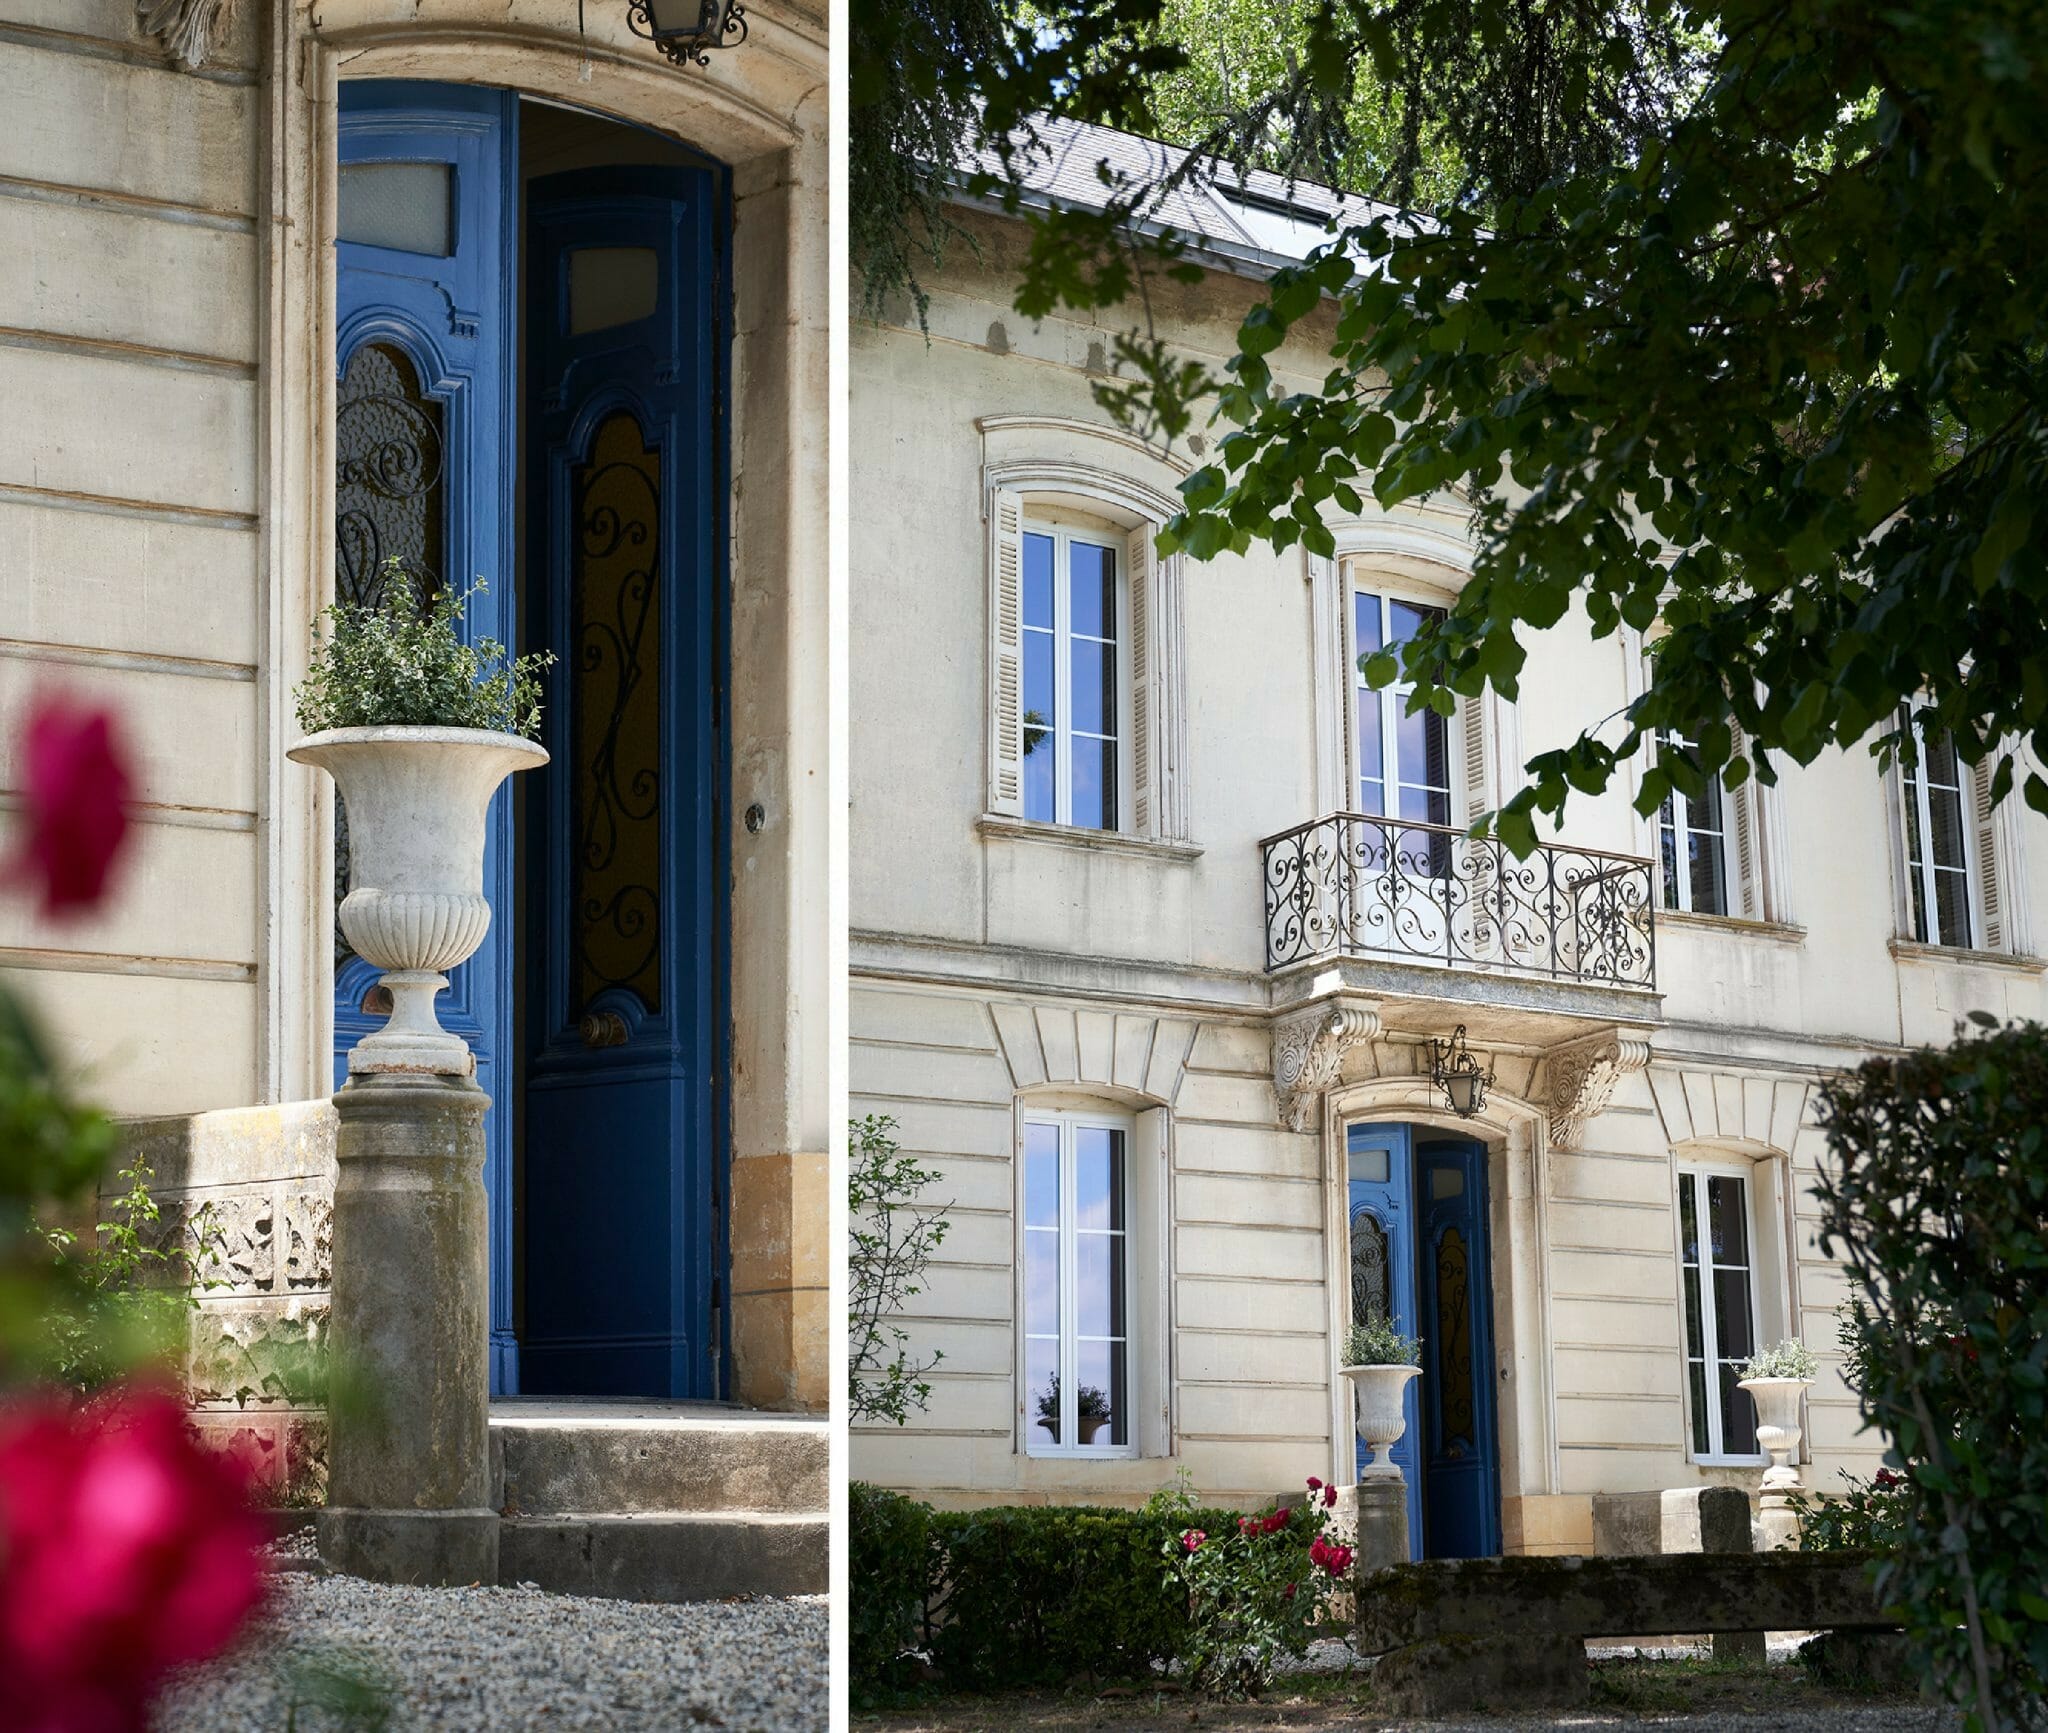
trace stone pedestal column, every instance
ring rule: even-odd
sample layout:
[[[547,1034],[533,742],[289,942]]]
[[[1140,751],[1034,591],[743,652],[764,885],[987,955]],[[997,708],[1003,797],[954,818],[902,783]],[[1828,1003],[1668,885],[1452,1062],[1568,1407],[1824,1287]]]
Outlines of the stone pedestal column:
[[[1360,1576],[1388,1566],[1411,1562],[1406,1482],[1398,1477],[1366,1480],[1340,1489],[1336,1508],[1339,1528],[1349,1528],[1355,1553],[1354,1574]]]
[[[439,1585],[497,1581],[498,1515],[490,1506],[488,1462],[488,1267],[483,1122],[490,1098],[466,1077],[381,1074],[356,1076],[334,1099],[339,1119],[333,1234],[332,1347],[346,1387],[331,1416],[329,1506],[318,1520],[321,1556],[339,1571],[381,1581]]]

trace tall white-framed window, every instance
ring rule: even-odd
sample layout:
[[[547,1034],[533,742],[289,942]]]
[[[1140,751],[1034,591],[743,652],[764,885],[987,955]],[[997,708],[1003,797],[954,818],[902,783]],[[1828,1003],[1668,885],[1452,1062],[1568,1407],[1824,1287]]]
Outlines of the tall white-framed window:
[[[1027,1111],[1021,1123],[1020,1250],[1023,1298],[1023,1432],[1025,1452],[1033,1456],[1123,1457],[1136,1454],[1131,1295],[1131,1121],[1120,1116],[1074,1111]]]
[[[1022,815],[1029,820],[1107,831],[1126,829],[1131,741],[1128,604],[1121,545],[1110,536],[1027,518],[1022,532]]]
[[[1363,674],[1364,660],[1384,650],[1396,650],[1416,635],[1426,621],[1442,618],[1445,609],[1381,591],[1355,587],[1351,592],[1350,651],[1353,696],[1350,723],[1354,810],[1366,815],[1399,818],[1440,825],[1452,823],[1453,771],[1448,720],[1432,710],[1410,715],[1406,708],[1414,686],[1402,681],[1374,691]]]
[[[1973,883],[1980,869],[1974,844],[1977,795],[1976,780],[1959,758],[1951,735],[1929,733],[1923,709],[1914,705],[1902,720],[1918,742],[1917,762],[1898,761],[1908,927],[1917,942],[1968,949],[1981,943]]]
[[[1690,913],[1726,915],[1734,912],[1729,870],[1729,809],[1718,775],[1708,777],[1700,793],[1686,797],[1674,790],[1665,800],[1659,813],[1659,857],[1664,907]],[[1669,732],[1659,735],[1659,749],[1692,748],[1692,741]]]
[[[1758,1253],[1750,1171],[1695,1165],[1678,1169],[1685,1345],[1692,1456],[1698,1462],[1751,1464],[1764,1459],[1757,1446],[1755,1407],[1750,1395],[1738,1388],[1743,1365],[1758,1346]]]

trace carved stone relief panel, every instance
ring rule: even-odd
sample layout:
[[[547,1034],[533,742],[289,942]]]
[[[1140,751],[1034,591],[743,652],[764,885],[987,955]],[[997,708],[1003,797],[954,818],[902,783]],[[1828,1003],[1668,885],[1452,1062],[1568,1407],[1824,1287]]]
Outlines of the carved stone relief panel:
[[[285,1194],[278,1240],[285,1285],[289,1290],[326,1289],[331,1285],[331,1249],[333,1202],[331,1192],[299,1191]]]

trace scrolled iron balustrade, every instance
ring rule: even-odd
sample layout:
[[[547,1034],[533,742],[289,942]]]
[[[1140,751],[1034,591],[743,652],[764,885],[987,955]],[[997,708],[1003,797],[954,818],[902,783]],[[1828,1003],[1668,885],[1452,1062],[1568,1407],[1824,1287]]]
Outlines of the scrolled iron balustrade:
[[[1342,812],[1318,819],[1261,842],[1268,970],[1329,955],[1377,956],[1595,984],[1650,988],[1655,986],[1654,885],[1650,860],[1547,843],[1522,860],[1496,838],[1475,838],[1454,827]]]

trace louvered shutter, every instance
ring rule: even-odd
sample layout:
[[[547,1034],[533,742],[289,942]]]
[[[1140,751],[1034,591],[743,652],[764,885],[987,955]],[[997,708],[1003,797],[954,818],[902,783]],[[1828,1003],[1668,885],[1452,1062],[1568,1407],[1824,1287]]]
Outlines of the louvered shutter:
[[[1973,852],[1983,929],[1974,942],[1985,950],[2006,949],[1996,817],[1990,794],[1996,768],[1997,752],[1988,753],[1972,768],[1973,802]]]
[[[1748,919],[1765,919],[1758,839],[1758,807],[1762,792],[1755,776],[1755,766],[1742,730],[1731,723],[1732,753],[1751,760],[1750,776],[1741,786],[1726,796],[1729,809],[1730,846],[1733,881],[1728,913]]]
[[[991,723],[991,769],[989,805],[992,814],[1022,816],[1022,655],[1021,594],[1022,572],[1022,497],[1012,490],[993,489],[990,504]]]
[[[1133,822],[1137,835],[1158,834],[1155,665],[1157,653],[1155,642],[1156,572],[1155,527],[1147,523],[1130,532],[1126,540],[1126,569],[1129,599],[1131,694],[1131,760],[1133,768]]]
[[[1462,732],[1464,822],[1468,827],[1495,806],[1490,785],[1486,706],[1484,695],[1459,699],[1458,713]]]

